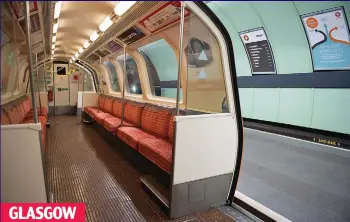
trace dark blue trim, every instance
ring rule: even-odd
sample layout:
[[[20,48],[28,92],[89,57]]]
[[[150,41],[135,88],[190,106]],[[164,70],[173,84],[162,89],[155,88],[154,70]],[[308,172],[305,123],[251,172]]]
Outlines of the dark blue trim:
[[[238,84],[239,88],[350,88],[350,71],[327,71],[323,72],[304,73],[296,74],[288,74],[268,75],[264,75],[242,76],[238,77]]]

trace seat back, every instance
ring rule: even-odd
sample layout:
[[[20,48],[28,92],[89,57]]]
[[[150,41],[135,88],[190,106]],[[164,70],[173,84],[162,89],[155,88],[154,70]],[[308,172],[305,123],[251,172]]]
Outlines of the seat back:
[[[121,99],[117,98],[115,98],[113,104],[112,115],[118,118],[121,118],[122,117],[123,101]]]
[[[28,97],[29,96],[25,96],[22,101],[21,103],[24,110],[24,112],[26,115],[29,111],[30,113],[31,107],[30,101]]]
[[[10,120],[6,112],[4,111],[2,107],[1,108],[1,125],[6,125],[11,124]]]
[[[106,99],[104,95],[100,95],[98,101],[98,106],[102,111],[104,108],[105,99]]]
[[[104,104],[104,106],[103,111],[108,112],[106,113],[112,114],[113,107],[113,103],[114,101],[112,97],[106,97]]]
[[[142,114],[141,123],[142,129],[158,137],[160,137],[164,139],[168,139],[169,124],[171,113],[172,110],[168,108],[156,106],[148,104],[147,104],[144,109],[143,113]]]
[[[5,112],[6,112],[8,116],[11,123],[12,124],[20,124],[22,120],[21,117],[22,114],[19,112],[19,108],[18,110],[17,107],[15,103],[10,102],[3,107]]]
[[[141,127],[141,119],[143,111],[145,104],[143,103],[132,101],[128,101],[127,103],[126,101],[124,112],[124,120],[129,123],[137,127]]]
[[[174,138],[174,124],[175,126],[174,121],[174,117],[176,116],[172,115],[170,117],[169,124],[169,128],[168,133],[169,141],[172,142],[173,142]]]

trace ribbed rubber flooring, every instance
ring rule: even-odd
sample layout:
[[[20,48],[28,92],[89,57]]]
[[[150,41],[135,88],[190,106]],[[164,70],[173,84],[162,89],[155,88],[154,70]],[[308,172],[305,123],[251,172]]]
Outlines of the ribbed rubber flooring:
[[[51,126],[48,130],[48,145],[46,154],[48,186],[48,190],[53,193],[55,202],[82,202],[86,204],[86,215],[87,221],[167,221],[168,217],[161,211],[159,207],[142,188],[140,184],[140,173],[125,159],[120,154],[98,135],[94,128],[85,125],[81,123],[79,118],[71,116],[55,116],[51,118]],[[176,220],[177,221],[233,221],[232,219],[217,209],[198,214],[193,215]]]

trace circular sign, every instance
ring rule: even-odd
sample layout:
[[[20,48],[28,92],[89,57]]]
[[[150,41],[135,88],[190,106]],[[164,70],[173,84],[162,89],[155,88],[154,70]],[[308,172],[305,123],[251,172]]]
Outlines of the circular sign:
[[[339,18],[341,14],[340,12],[336,12],[335,15],[335,16]]]
[[[318,22],[317,19],[316,19],[312,17],[311,17],[307,19],[306,23],[309,28],[316,28],[318,26]]]
[[[249,40],[249,37],[246,35],[245,34],[243,38],[247,41]]]

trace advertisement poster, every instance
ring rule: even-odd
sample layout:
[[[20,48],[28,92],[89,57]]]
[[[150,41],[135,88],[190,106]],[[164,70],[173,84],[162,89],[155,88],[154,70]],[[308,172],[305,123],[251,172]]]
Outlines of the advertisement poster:
[[[338,8],[306,15],[301,17],[306,31],[312,55],[313,63],[315,71],[324,70],[350,70],[350,46],[349,27],[346,20],[343,8]]]
[[[153,33],[163,28],[168,25],[172,24],[180,20],[181,7],[181,2],[172,1],[165,4],[145,18],[141,21],[140,20],[140,24],[152,33]],[[186,8],[185,11],[185,17],[186,17],[190,14],[188,10]]]
[[[249,60],[252,72],[252,74],[275,74],[276,72],[274,59],[270,45],[267,37],[265,32],[263,28],[259,28],[255,29],[249,30],[239,33],[245,48],[248,55]]]
[[[108,42],[105,47],[109,50],[113,52],[115,52],[122,48],[122,46],[115,41],[111,40],[113,41]]]
[[[133,26],[117,37],[121,40],[121,41],[128,45],[133,43],[145,37],[146,36],[142,31],[141,29],[136,26]]]

